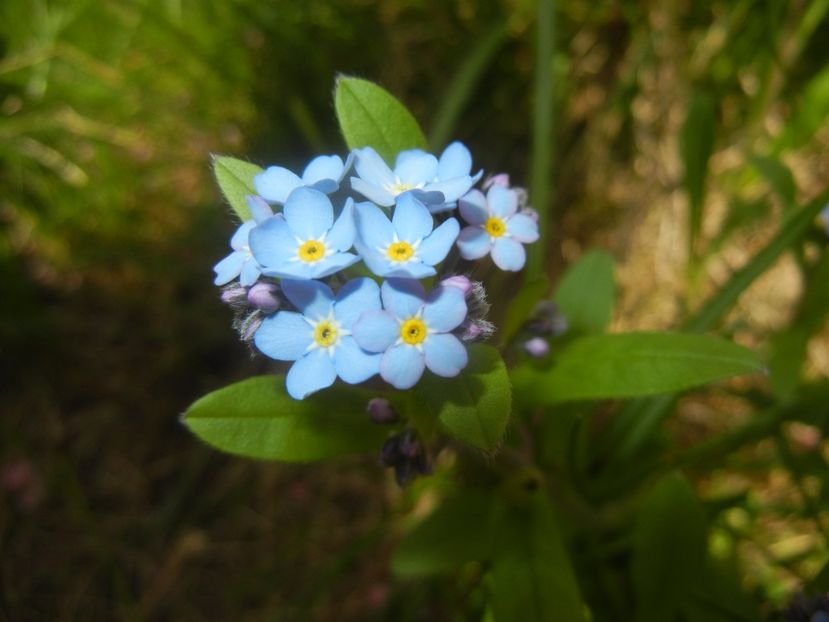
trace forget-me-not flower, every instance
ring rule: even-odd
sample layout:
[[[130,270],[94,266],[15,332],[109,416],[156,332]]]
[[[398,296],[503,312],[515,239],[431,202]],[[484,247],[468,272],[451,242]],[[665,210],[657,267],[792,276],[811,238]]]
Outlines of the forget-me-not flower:
[[[416,191],[420,199],[434,211],[448,209],[479,180],[484,171],[471,176],[472,160],[469,150],[460,142],[454,142],[445,149],[440,158],[419,149],[406,150],[398,153],[393,172],[378,153],[370,147],[355,150],[355,170],[358,176],[351,178],[352,189],[377,204],[386,207],[394,205],[396,197],[407,191]]]
[[[381,306],[380,289],[374,281],[368,278],[357,278],[346,283],[335,296],[328,286],[319,281],[284,279],[281,284],[283,293],[300,312],[282,311],[264,319],[254,338],[255,346],[270,358],[286,361],[296,361],[286,375],[286,389],[293,398],[301,399],[332,384],[338,376],[347,383],[354,384],[364,381],[379,372],[381,355],[364,351],[357,344],[351,332],[355,322],[363,313],[379,310]]]
[[[518,212],[519,198],[515,190],[499,185],[491,185],[486,196],[478,190],[472,190],[459,200],[459,210],[462,216],[471,226],[465,227],[460,233],[457,242],[462,258],[471,260],[480,258],[490,253],[495,264],[501,269],[507,271],[519,271],[526,263],[526,253],[522,244],[532,243],[539,239],[538,224],[528,215]]]
[[[369,352],[383,353],[379,368],[381,377],[398,389],[408,389],[418,382],[426,366],[438,376],[454,377],[468,364],[468,354],[460,340],[450,332],[462,324],[468,312],[463,290],[452,286],[438,286],[427,296],[420,282],[412,279],[388,279],[381,287],[383,310],[364,311],[352,329],[354,339],[361,348]]]
[[[323,278],[349,266],[360,260],[358,256],[347,252],[354,244],[355,234],[353,201],[348,198],[342,212],[335,222],[332,204],[326,195],[314,189],[301,187],[292,192],[284,206],[282,217],[275,216],[267,219],[250,233],[250,248],[264,275],[284,278],[307,279]]]
[[[410,192],[399,196],[391,221],[377,206],[368,202],[357,204],[355,210],[357,233],[356,248],[371,271],[379,276],[392,277],[422,278],[436,274],[435,265],[444,259],[457,238],[460,228],[458,221],[452,217],[433,230],[433,218],[427,207]]]
[[[340,183],[351,166],[353,157],[350,153],[345,163],[338,155],[324,156],[319,156],[311,160],[305,168],[301,177],[286,168],[278,166],[271,166],[261,173],[254,176],[254,186],[258,194],[269,202],[284,204],[294,189],[301,187],[309,187],[327,194],[337,191]]]

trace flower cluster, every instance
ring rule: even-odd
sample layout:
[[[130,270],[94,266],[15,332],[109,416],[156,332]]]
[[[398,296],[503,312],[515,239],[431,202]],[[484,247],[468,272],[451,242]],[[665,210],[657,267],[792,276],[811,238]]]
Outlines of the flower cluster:
[[[467,147],[455,141],[438,157],[417,149],[399,152],[393,169],[370,147],[354,150],[345,161],[337,155],[315,157],[299,175],[283,167],[271,166],[252,179],[257,194],[246,197],[252,218],[243,223],[231,238],[232,253],[215,266],[215,284],[224,286],[222,298],[237,310],[236,326],[242,337],[271,359],[293,362],[286,376],[286,391],[298,400],[330,385],[338,378],[347,383],[361,383],[376,375],[400,390],[414,386],[427,368],[436,375],[453,378],[468,364],[465,342],[487,337],[493,328],[484,318],[487,308],[484,289],[463,276],[451,273],[459,261],[479,259],[489,254],[498,269],[520,271],[526,260],[524,245],[538,240],[537,214],[526,206],[526,192],[510,186],[504,173],[487,179],[480,190],[474,188],[484,172],[472,173],[472,157]],[[420,280],[437,276],[441,279],[428,293]],[[457,210],[464,225],[452,214]]]

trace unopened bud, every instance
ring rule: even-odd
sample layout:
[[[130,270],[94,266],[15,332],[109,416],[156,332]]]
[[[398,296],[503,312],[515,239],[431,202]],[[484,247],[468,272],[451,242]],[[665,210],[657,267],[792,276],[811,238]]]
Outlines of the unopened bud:
[[[401,433],[393,436],[388,439],[381,450],[381,461],[385,466],[394,468],[396,480],[402,487],[419,475],[430,473],[426,452],[419,440],[415,431],[409,428]]]
[[[509,174],[505,173],[500,173],[489,175],[484,181],[481,187],[485,190],[489,189],[492,186],[498,186],[509,187],[510,181]]]
[[[453,275],[441,281],[440,285],[448,287],[455,287],[463,291],[465,296],[469,295],[473,288],[473,283],[469,278],[463,275]]]
[[[534,337],[524,342],[524,350],[531,356],[535,358],[541,358],[548,354],[550,349],[549,343],[544,339],[540,337]]]
[[[247,292],[245,288],[237,284],[231,284],[222,289],[220,297],[223,303],[233,306],[238,306],[245,303]]]
[[[387,399],[378,397],[370,400],[367,406],[367,412],[372,421],[379,424],[392,424],[399,420],[398,414]]]
[[[258,308],[264,312],[271,313],[277,310],[280,306],[278,285],[266,282],[258,282],[251,287],[247,294],[247,300],[253,306]]]

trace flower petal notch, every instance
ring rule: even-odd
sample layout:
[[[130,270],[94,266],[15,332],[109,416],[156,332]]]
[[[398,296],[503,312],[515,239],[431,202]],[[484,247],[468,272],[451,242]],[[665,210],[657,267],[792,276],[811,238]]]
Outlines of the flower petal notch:
[[[270,203],[285,204],[292,192],[298,188],[303,187],[311,188],[327,194],[336,192],[342,179],[351,167],[353,155],[349,154],[345,164],[339,155],[324,155],[313,158],[306,166],[301,177],[286,168],[279,166],[271,166],[261,173],[254,176],[254,186],[258,195]]]
[[[339,217],[334,222],[334,209],[328,197],[320,191],[309,188],[301,187],[293,191],[286,201],[282,214],[267,219],[253,230],[250,239],[250,249],[262,268],[262,273],[268,276],[292,279],[317,279],[331,275],[359,261],[359,256],[347,252],[354,244],[355,234],[353,201],[348,199]]]
[[[213,269],[216,274],[214,284],[220,286],[229,283],[238,277],[241,285],[247,287],[253,285],[258,279],[261,274],[261,267],[253,256],[249,243],[250,233],[258,226],[254,220],[249,220],[242,224],[231,238],[230,245],[234,251],[215,265]]]
[[[267,356],[276,360],[295,361],[286,375],[286,388],[291,397],[300,400],[317,391],[332,385],[337,377],[350,384],[361,383],[378,373],[382,354],[365,351],[359,347],[352,334],[352,328],[360,313],[378,311],[381,307],[380,288],[372,279],[358,278],[347,282],[335,296],[328,286],[318,281],[284,279],[281,285],[285,296],[299,311],[281,311],[265,319],[253,338],[256,347]]]
[[[422,278],[437,274],[434,266],[445,258],[457,238],[460,228],[458,221],[452,217],[433,230],[434,222],[429,209],[412,193],[404,193],[398,197],[392,220],[374,204],[365,202],[355,205],[355,216],[357,235],[355,246],[366,264],[374,274],[385,277]]]

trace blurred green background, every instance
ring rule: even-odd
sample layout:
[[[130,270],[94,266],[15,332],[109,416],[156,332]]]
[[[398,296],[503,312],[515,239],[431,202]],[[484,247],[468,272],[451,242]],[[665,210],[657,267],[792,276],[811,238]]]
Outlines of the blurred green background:
[[[462,611],[447,595],[457,585],[399,582],[387,570],[389,552],[408,516],[420,512],[410,491],[399,492],[371,455],[318,466],[279,466],[229,458],[203,447],[179,424],[178,414],[202,393],[268,368],[237,342],[212,280],[212,265],[225,255],[234,224],[211,179],[210,152],[298,168],[316,153],[344,153],[330,99],[338,71],[378,81],[410,107],[438,151],[453,138],[463,140],[486,171],[504,171],[548,198],[535,206],[550,214],[547,268],[554,276],[591,245],[607,248],[617,258],[620,300],[614,325],[617,329],[670,327],[770,236],[786,210],[819,194],[829,177],[829,1],[759,0],[654,2],[557,0],[553,28],[539,27],[537,3],[518,0],[278,0],[203,2],[180,0],[5,0],[0,6],[0,480],[0,620],[423,620],[458,619]],[[814,524],[799,520],[798,499],[778,454],[761,445],[748,457],[745,472],[735,469],[698,480],[699,490],[751,489],[754,509],[733,519],[747,587],[765,601],[782,605],[829,556]],[[802,290],[795,259],[787,258],[748,291],[730,320],[741,341],[762,349],[787,320]],[[687,444],[728,426],[707,404],[688,402],[669,430]],[[829,373],[827,334],[820,321],[810,337],[806,370],[813,378]],[[792,433],[809,451],[824,452],[822,432],[804,425]],[[535,105],[551,100],[551,131]],[[552,45],[553,52],[537,72],[539,54]]]

